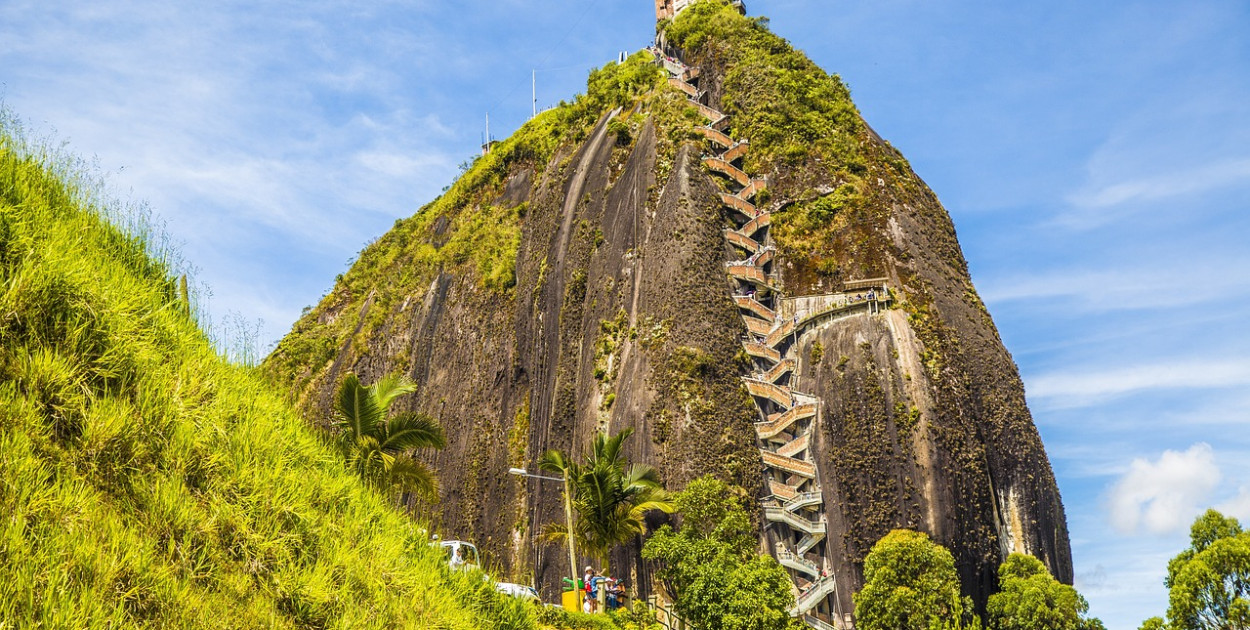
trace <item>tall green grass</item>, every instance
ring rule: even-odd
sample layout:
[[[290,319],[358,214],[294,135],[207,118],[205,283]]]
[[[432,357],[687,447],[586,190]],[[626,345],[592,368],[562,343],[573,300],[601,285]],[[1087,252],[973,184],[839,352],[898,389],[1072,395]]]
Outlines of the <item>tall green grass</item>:
[[[30,140],[8,112],[0,110],[0,628],[533,628],[534,615],[519,602],[500,598],[480,574],[450,573],[418,524],[389,508],[387,499],[364,488],[326,444],[254,371],[223,359],[196,321],[196,294],[179,286],[189,267],[143,208],[108,203],[89,165]]]

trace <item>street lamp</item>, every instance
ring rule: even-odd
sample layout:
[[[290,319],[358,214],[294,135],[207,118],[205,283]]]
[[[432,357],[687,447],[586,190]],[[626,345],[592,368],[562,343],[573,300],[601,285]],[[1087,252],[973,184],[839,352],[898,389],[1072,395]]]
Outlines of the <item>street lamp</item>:
[[[555,477],[532,474],[528,473],[525,468],[510,468],[508,473],[516,476],[553,481],[560,481],[564,483],[564,504],[566,516],[566,530],[573,589],[577,590],[578,573],[577,568],[577,558],[574,545],[574,538],[573,519],[568,475],[566,470],[562,477]]]

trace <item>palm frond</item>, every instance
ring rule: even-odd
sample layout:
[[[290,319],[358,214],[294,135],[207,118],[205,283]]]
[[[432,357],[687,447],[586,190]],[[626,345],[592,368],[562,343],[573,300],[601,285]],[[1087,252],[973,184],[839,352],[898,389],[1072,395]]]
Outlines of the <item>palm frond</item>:
[[[658,471],[651,466],[643,464],[636,464],[631,466],[626,476],[626,486],[639,486],[651,488],[658,488],[662,486]]]
[[[394,415],[387,421],[385,433],[382,443],[383,450],[392,450],[401,452],[419,448],[434,448],[441,449],[445,447],[446,441],[443,430],[437,421],[423,414],[411,412]]]
[[[431,470],[423,463],[409,456],[394,457],[389,467],[388,476],[390,483],[402,491],[414,492],[428,499],[434,500],[438,499],[438,486],[436,478]]]
[[[391,374],[381,378],[370,387],[378,403],[384,412],[389,409],[395,398],[402,395],[416,391],[417,387],[412,381],[402,374]]]
[[[375,397],[371,395],[370,389],[363,386],[355,374],[348,374],[340,388],[337,402],[338,424],[343,430],[349,432],[353,438],[375,434],[380,423],[384,421],[385,411],[378,405]]]
[[[568,473],[573,476],[571,473],[576,470],[577,465],[558,450],[549,450],[540,457],[538,461],[538,467],[542,470],[564,474]]]

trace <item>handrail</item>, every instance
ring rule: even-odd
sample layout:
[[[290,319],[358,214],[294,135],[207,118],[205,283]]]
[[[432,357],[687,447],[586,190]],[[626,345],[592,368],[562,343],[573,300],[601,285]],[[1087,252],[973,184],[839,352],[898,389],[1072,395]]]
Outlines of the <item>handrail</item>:
[[[761,343],[754,341],[743,341],[744,348],[749,355],[758,357],[775,362],[781,361],[780,353],[774,349],[768,347]]]
[[[761,213],[755,218],[745,224],[736,231],[750,238],[757,232],[766,227],[771,225],[770,213]]]
[[[797,599],[793,612],[797,615],[802,615],[813,609],[822,600],[836,590],[836,581],[831,577],[825,577],[815,582],[808,590],[801,593]]]
[[[711,170],[723,174],[736,182],[740,185],[745,187],[751,182],[751,178],[748,174],[721,158],[715,157],[705,157],[703,160],[704,165]]]
[[[880,278],[864,279],[860,280],[848,281],[843,284],[844,291],[882,286],[889,282],[889,277],[882,277]]]
[[[796,546],[796,552],[800,554],[804,554],[817,544],[826,538],[826,532],[815,532],[806,534],[799,542]]]
[[[802,557],[786,548],[783,542],[778,541],[775,546],[775,552],[779,561],[784,565],[788,562],[793,565],[798,565],[789,567],[796,570],[808,573],[814,577],[818,577],[820,572],[819,566],[815,563]]]
[[[797,494],[784,502],[781,507],[787,510],[792,511],[817,503],[822,502],[823,497],[821,492],[807,492]]]
[[[747,386],[748,391],[751,395],[768,399],[788,409],[792,407],[792,397],[790,388],[763,381],[747,377],[743,378]]]
[[[804,622],[809,626],[815,630],[838,630],[840,629],[814,616],[805,614],[802,617]]]
[[[749,219],[753,219],[759,217],[761,212],[754,204],[740,197],[726,193],[720,193],[720,197],[723,205],[734,210],[740,212]]]
[[[688,624],[675,613],[671,605],[660,606],[657,596],[651,595],[645,601],[645,606],[650,610],[656,614],[656,622],[660,624],[666,630],[687,630]],[[663,618],[660,617],[662,612]]]
[[[806,461],[784,456],[765,450],[761,450],[760,453],[765,465],[770,467],[779,469],[808,478],[815,478],[816,474],[816,466],[811,462]],[[794,514],[780,508],[776,508],[789,514]]]
[[[749,143],[744,141],[735,144],[728,148],[720,157],[727,162],[732,162],[746,155],[749,151]]]
[[[734,295],[735,304],[740,308],[748,310],[757,315],[771,324],[772,320],[775,319],[775,312],[762,304],[749,295]]]
[[[701,92],[692,85],[676,77],[670,77],[668,81],[670,85],[676,88],[690,96],[697,99],[701,97]]]
[[[708,140],[724,147],[727,149],[734,146],[734,142],[728,135],[721,131],[710,127],[696,127],[695,131],[701,134]]]
[[[737,194],[740,198],[749,199],[763,190],[767,187],[767,181],[764,179],[754,179],[740,191]]]
[[[767,439],[772,437],[783,431],[795,422],[807,417],[815,417],[818,408],[813,404],[799,404],[782,413],[777,415],[775,419],[763,422],[756,422],[755,426],[758,438]]]
[[[811,437],[811,433],[808,432],[794,439],[777,449],[776,453],[783,456],[789,457],[793,457],[804,450],[810,447]]]
[[[784,522],[801,531],[811,533],[819,531],[822,532],[827,532],[827,520],[822,513],[818,521],[812,521],[779,507],[765,507],[765,516],[766,520],[777,522]]]

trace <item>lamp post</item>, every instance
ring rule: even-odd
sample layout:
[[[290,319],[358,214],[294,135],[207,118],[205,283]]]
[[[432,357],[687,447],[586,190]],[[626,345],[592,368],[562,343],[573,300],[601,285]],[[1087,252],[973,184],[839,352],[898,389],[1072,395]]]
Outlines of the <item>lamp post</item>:
[[[564,504],[566,519],[566,528],[569,557],[573,589],[577,590],[578,573],[577,568],[577,558],[574,545],[574,534],[571,495],[567,470],[562,477],[554,477],[532,474],[521,468],[510,468],[508,472],[512,475],[543,480],[560,481],[564,483]]]

